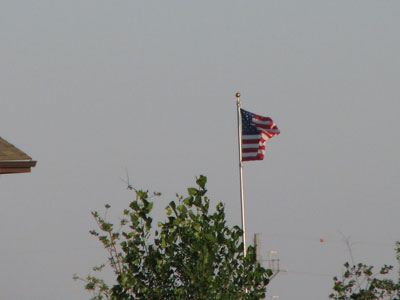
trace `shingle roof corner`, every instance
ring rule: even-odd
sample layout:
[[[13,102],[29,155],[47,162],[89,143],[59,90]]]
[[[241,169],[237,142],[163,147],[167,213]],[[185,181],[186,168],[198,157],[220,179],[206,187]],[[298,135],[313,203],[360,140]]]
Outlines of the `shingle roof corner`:
[[[23,173],[30,172],[30,169],[36,165],[36,161],[33,161],[31,157],[16,147],[0,137],[0,174]]]

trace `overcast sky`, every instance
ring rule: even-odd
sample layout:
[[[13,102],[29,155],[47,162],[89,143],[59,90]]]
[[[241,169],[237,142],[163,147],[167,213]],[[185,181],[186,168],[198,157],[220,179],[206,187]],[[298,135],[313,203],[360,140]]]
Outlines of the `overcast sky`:
[[[88,232],[95,226],[89,211],[103,209],[106,202],[112,206],[110,216],[116,221],[133,196],[121,180],[127,169],[134,187],[164,192],[156,204],[155,213],[160,218],[167,202],[193,184],[196,176],[203,174],[209,178],[209,195],[214,203],[225,202],[229,224],[240,224],[239,185],[235,92],[240,91],[244,109],[273,118],[282,134],[268,141],[265,161],[247,162],[244,169],[248,235],[251,240],[255,232],[261,233],[262,256],[266,260],[269,250],[276,250],[286,273],[279,274],[268,287],[268,296],[277,295],[282,300],[327,299],[332,289],[332,276],[340,274],[342,264],[350,258],[340,232],[350,237],[355,260],[377,265],[394,264],[394,241],[399,240],[400,148],[398,117],[400,110],[400,1],[265,1],[156,1],[114,0],[22,1],[2,0],[0,4],[0,136],[32,156],[38,163],[30,174],[0,176],[0,299],[66,300],[90,298],[82,284],[72,281],[72,274],[87,275],[92,266],[106,261],[106,252]]]

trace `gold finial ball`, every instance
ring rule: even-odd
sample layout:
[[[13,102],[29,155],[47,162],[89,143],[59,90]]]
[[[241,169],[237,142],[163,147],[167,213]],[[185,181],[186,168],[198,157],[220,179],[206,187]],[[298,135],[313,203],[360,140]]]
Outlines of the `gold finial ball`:
[[[236,94],[237,99],[238,98],[240,97],[240,93],[238,91]]]

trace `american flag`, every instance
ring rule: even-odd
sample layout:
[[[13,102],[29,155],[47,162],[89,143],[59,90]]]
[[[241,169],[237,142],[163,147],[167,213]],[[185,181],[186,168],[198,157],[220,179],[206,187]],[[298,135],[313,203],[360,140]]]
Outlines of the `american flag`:
[[[265,151],[266,140],[272,137],[281,134],[276,124],[268,117],[264,117],[247,111],[241,108],[242,124],[242,161],[259,160],[263,160]]]

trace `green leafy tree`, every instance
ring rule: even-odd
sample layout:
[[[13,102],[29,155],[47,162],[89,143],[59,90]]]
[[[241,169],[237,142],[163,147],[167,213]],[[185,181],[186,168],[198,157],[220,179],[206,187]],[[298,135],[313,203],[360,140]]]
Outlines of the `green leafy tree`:
[[[100,229],[91,231],[102,243],[108,254],[108,261],[116,276],[116,283],[111,287],[102,280],[90,275],[86,278],[81,278],[75,275],[74,279],[86,281],[85,289],[93,292],[93,299],[147,299],[208,300],[212,299],[231,300],[239,299],[248,300],[255,300],[264,298],[271,271],[264,268],[256,262],[255,248],[250,245],[245,258],[243,254],[242,231],[237,225],[231,228],[226,225],[224,205],[220,202],[213,213],[210,212],[210,201],[206,194],[206,177],[200,176],[196,181],[198,188],[189,188],[187,197],[177,196],[177,200],[170,202],[166,209],[167,219],[163,222],[159,222],[157,228],[153,228],[153,220],[150,215],[153,205],[148,192],[134,189],[136,197],[124,212],[124,216],[119,225],[120,229],[116,231],[114,225],[108,222],[96,212],[92,214]],[[92,269],[100,271],[104,265]]]
[[[334,277],[334,292],[330,296],[331,299],[340,300],[400,300],[400,269],[397,282],[389,277],[389,276],[393,266],[384,265],[378,272],[374,272],[374,267],[361,263],[354,263],[350,247],[349,248],[352,262],[351,264],[347,262],[344,265],[345,269],[341,279]],[[400,267],[400,243],[396,242],[396,257]]]

